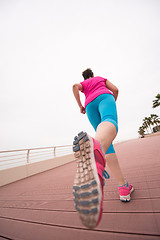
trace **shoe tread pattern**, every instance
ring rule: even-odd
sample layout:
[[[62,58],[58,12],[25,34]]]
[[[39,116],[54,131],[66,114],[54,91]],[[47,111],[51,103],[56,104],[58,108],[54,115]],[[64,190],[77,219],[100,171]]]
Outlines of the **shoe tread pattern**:
[[[74,154],[77,164],[77,170],[74,182],[73,189],[73,194],[74,198],[75,208],[78,213],[81,220],[84,225],[90,228],[94,228],[96,224],[98,211],[98,204],[100,204],[97,196],[98,196],[97,182],[96,181],[93,172],[90,159],[90,141],[87,133],[81,132],[74,138],[73,145],[73,150]]]

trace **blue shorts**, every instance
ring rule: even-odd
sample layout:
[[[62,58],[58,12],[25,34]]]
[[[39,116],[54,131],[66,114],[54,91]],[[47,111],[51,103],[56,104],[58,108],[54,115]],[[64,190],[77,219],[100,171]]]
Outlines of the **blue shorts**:
[[[89,120],[91,124],[95,130],[95,132],[97,128],[100,123],[105,121],[113,123],[115,126],[118,133],[118,123],[116,106],[115,99],[113,95],[111,94],[102,94],[100,95],[86,106],[86,112]],[[113,145],[112,143],[105,154],[115,153],[115,151]]]

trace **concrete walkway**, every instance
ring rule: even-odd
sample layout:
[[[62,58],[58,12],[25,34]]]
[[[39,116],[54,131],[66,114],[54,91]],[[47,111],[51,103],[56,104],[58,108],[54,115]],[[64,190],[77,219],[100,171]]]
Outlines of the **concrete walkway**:
[[[74,162],[65,165],[8,185],[4,186],[0,188],[0,239],[29,240],[61,240],[65,239],[88,240],[100,239],[119,240],[139,240],[143,239],[150,240],[160,239],[160,135],[156,135],[148,138],[132,140],[116,145],[116,149],[122,169],[128,181],[134,185],[135,191],[132,195],[132,201],[129,203],[123,203],[119,201],[119,197],[115,180],[111,177],[106,183],[104,190],[104,212],[100,225],[94,230],[89,230],[82,225],[74,208],[72,192],[72,186],[75,174],[76,165]]]

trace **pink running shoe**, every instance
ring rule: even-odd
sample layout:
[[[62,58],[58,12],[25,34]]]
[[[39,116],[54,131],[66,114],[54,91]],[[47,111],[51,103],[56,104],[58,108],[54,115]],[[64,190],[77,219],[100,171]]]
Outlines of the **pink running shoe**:
[[[74,200],[75,204],[75,208],[78,213],[81,220],[84,225],[89,228],[94,228],[98,225],[100,221],[102,216],[103,206],[103,195],[104,177],[109,178],[108,174],[105,170],[105,159],[104,154],[102,151],[101,146],[99,142],[92,138],[86,133],[80,132],[74,139],[73,145],[73,149],[75,157],[77,161],[77,171],[74,182],[73,189]]]
[[[118,187],[120,198],[121,201],[123,202],[127,202],[128,200],[128,203],[131,199],[131,195],[130,197],[131,194],[134,190],[133,186],[127,182],[125,185],[121,186]]]

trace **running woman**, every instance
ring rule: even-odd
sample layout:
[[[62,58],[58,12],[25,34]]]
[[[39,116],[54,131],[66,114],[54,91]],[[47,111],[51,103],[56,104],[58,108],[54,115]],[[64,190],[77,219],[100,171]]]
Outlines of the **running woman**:
[[[93,228],[97,226],[101,220],[103,208],[103,195],[104,177],[109,179],[109,175],[105,170],[106,163],[117,181],[120,198],[120,200],[125,202],[131,200],[131,192],[134,190],[132,185],[125,181],[112,143],[118,132],[118,126],[116,105],[116,101],[118,96],[118,88],[108,80],[99,76],[95,77],[91,69],[86,69],[82,74],[84,81],[73,85],[73,93],[80,109],[81,114],[87,113],[88,118],[96,133],[95,138],[91,138],[86,132],[81,132],[74,138],[73,147],[74,154],[77,161],[77,171],[74,182],[73,191],[76,211],[77,211],[82,222],[87,228]],[[79,91],[85,94],[85,107],[81,103]]]

